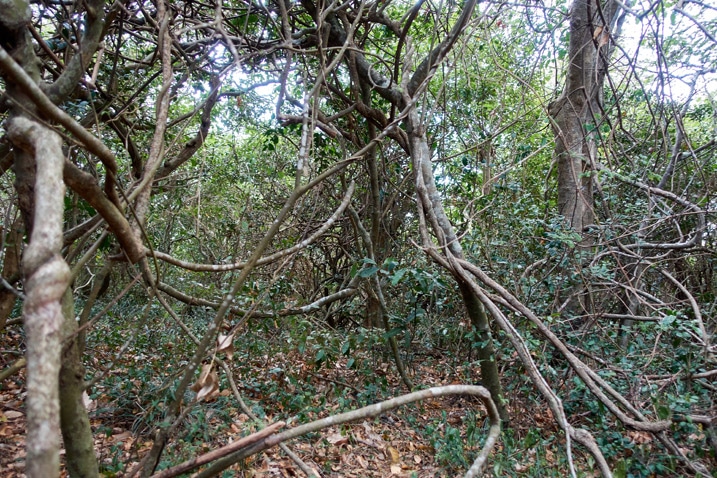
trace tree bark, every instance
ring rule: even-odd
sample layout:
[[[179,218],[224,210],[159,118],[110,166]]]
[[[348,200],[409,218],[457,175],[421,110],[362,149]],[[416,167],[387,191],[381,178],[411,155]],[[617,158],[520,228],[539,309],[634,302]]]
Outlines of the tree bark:
[[[558,211],[565,219],[567,223],[580,237],[578,251],[588,251],[594,242],[592,236],[586,233],[595,220],[593,191],[595,182],[597,143],[603,118],[603,89],[607,66],[614,38],[619,32],[622,23],[618,5],[614,0],[607,0],[604,4],[597,0],[574,0],[570,15],[570,38],[565,86],[561,96],[547,107],[555,137],[554,155],[558,173]],[[574,316],[593,309],[592,304],[579,298],[584,295],[582,284],[575,284],[560,293],[559,301],[565,304],[562,310],[568,316]]]
[[[70,270],[61,255],[65,186],[62,180],[63,155],[61,137],[50,129],[32,120],[22,117],[12,117],[7,134],[16,148],[16,161],[32,162],[36,165],[35,172],[33,210],[24,211],[25,215],[35,217],[35,225],[30,234],[30,240],[23,257],[22,266],[26,277],[25,284],[26,299],[22,310],[27,340],[27,398],[26,473],[29,478],[47,478],[59,475],[59,452],[60,448],[59,431],[59,372],[61,360],[61,348],[63,316],[61,302],[70,281]]]
[[[12,223],[8,229],[4,231],[4,255],[2,275],[13,287],[19,278],[20,269],[21,247],[22,240],[21,221],[18,217]],[[17,298],[16,294],[12,291],[3,286],[0,286],[0,331],[4,330],[7,321],[15,305]],[[3,227],[0,227],[1,232]]]
[[[66,454],[67,467],[71,478],[96,478],[99,474],[98,464],[94,449],[94,442],[89,419],[87,411],[83,401],[83,393],[85,389],[84,374],[84,368],[81,361],[80,341],[76,334],[78,326],[74,316],[74,301],[69,287],[63,298],[63,336],[69,339],[62,351],[62,364],[60,372],[60,408],[61,428]]]
[[[18,201],[24,224],[30,239],[22,258],[25,298],[23,317],[27,339],[27,398],[26,473],[28,477],[52,478],[59,475],[60,425],[67,426],[66,416],[84,413],[84,421],[73,421],[71,429],[65,432],[68,465],[72,476],[98,476],[97,462],[94,456],[91,429],[81,399],[82,374],[78,353],[74,363],[63,364],[62,343],[64,336],[63,324],[76,327],[69,289],[70,269],[62,257],[65,184],[63,180],[64,157],[61,138],[56,132],[30,117],[47,119],[38,104],[53,106],[40,88],[39,63],[28,28],[33,12],[24,0],[0,0],[0,52],[3,74],[11,107],[8,136],[13,146],[13,164]],[[79,54],[70,60],[57,83],[45,87],[55,104],[64,101],[77,86],[78,82],[97,46],[101,34],[104,1],[91,0],[84,5],[87,20]],[[78,441],[84,440],[85,456],[88,438],[94,466],[75,467],[74,463],[87,462],[82,455],[75,456]],[[76,410],[59,408],[68,406],[67,397],[80,397],[74,405]],[[64,304],[69,308],[63,308],[63,297],[70,297]],[[63,379],[60,389],[61,367]]]
[[[612,0],[603,4],[595,0],[574,0],[570,16],[570,37],[568,63],[564,90],[561,96],[547,107],[555,135],[555,156],[558,172],[558,209],[560,214],[565,217],[570,227],[583,237],[582,245],[590,246],[590,239],[583,234],[585,228],[594,222],[593,177],[597,146],[596,141],[602,118],[603,87],[613,39],[619,32],[621,22],[618,17],[618,4]]]

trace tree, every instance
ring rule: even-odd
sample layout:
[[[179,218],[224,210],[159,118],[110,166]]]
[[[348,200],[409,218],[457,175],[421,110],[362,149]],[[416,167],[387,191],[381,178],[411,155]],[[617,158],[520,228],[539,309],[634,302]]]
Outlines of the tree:
[[[549,111],[556,134],[556,145],[555,154],[558,166],[558,209],[575,231],[581,234],[594,223],[593,181],[597,151],[596,133],[603,123],[602,114],[603,108],[604,83],[612,50],[611,38],[619,37],[624,16],[616,2],[607,2],[575,1],[572,5],[570,15],[570,30],[566,80],[562,95],[554,102],[549,105]]]

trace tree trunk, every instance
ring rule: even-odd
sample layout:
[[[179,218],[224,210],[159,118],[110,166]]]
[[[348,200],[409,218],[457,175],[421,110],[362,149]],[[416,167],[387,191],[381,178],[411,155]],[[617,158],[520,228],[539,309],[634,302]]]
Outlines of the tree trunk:
[[[604,5],[596,0],[574,0],[570,16],[570,37],[568,63],[564,90],[561,96],[547,107],[555,136],[555,148],[554,152],[558,173],[558,211],[566,220],[568,224],[581,238],[577,252],[588,251],[593,244],[593,238],[585,232],[594,223],[594,202],[593,193],[595,178],[598,132],[602,124],[603,86],[614,38],[619,32],[622,22],[622,16],[617,16],[618,6],[616,2],[608,0]],[[582,285],[577,284],[562,292],[559,301],[565,304],[563,311],[568,316],[581,315],[592,310],[592,304],[577,298],[591,296],[584,293]]]
[[[555,136],[555,154],[558,172],[558,210],[572,228],[583,237],[582,245],[590,246],[590,239],[583,234],[586,227],[594,223],[593,176],[597,147],[597,130],[601,124],[602,116],[603,86],[613,39],[618,33],[622,22],[617,19],[618,4],[609,0],[604,6],[594,0],[574,0],[570,16],[570,38],[568,64],[565,86],[562,95],[554,102],[549,105],[548,112],[551,118]]]
[[[16,149],[15,163],[24,166],[21,170],[27,173],[17,176],[17,183],[24,185],[22,192],[33,191],[32,197],[26,197],[22,204],[29,208],[23,211],[25,217],[33,217],[35,226],[31,230],[29,243],[25,250],[22,265],[25,276],[24,288],[26,297],[23,309],[23,316],[27,341],[27,394],[26,475],[30,478],[51,478],[59,475],[59,452],[60,448],[59,429],[59,372],[61,360],[61,330],[63,319],[61,301],[70,281],[70,270],[61,255],[65,187],[62,178],[63,161],[62,140],[58,134],[37,122],[23,117],[15,116],[10,121],[8,135]]]
[[[15,286],[15,284],[19,278],[22,235],[20,218],[17,218],[7,230],[3,231],[5,233],[4,242],[4,258],[2,272],[2,276],[9,282],[11,286]],[[0,331],[4,330],[6,322],[10,315],[18,298],[13,291],[9,290],[5,287],[0,287]],[[1,232],[3,227],[0,227]]]
[[[60,423],[67,411],[59,408],[66,405],[66,397],[82,386],[64,378],[60,391],[60,372],[63,361],[62,349],[63,325],[70,321],[75,327],[73,311],[63,308],[63,298],[69,293],[70,269],[62,257],[65,185],[63,178],[65,156],[62,150],[62,138],[53,130],[34,118],[43,118],[27,95],[32,83],[40,83],[39,63],[29,29],[32,11],[27,1],[19,0],[10,1],[0,0],[0,53],[4,66],[2,70],[12,110],[8,122],[8,136],[14,148],[13,166],[18,203],[29,239],[22,261],[23,284],[26,297],[23,308],[23,317],[27,343],[27,392],[26,475],[30,478],[50,478],[59,476]],[[44,90],[54,102],[61,103],[74,89],[96,47],[102,30],[103,2],[92,0],[85,3],[88,22],[81,42],[82,48],[66,65],[61,77],[51,85],[46,85]],[[65,439],[71,443],[89,435],[92,450],[90,423],[83,408],[86,421],[75,423]],[[99,476],[95,459],[94,469],[70,467],[71,476]],[[81,461],[72,455],[76,448],[70,444],[67,449],[67,460],[69,464]],[[15,66],[8,56],[23,69],[24,76],[13,73]],[[66,378],[67,367],[61,372]],[[80,367],[79,380],[83,379]]]
[[[495,401],[502,421],[507,422],[509,418],[502,395],[502,390],[499,373],[497,367],[497,362],[490,327],[490,323],[484,307],[469,285],[459,280],[459,286],[463,300],[465,306],[472,325],[478,335],[478,341],[479,345],[477,351],[478,358],[481,369],[481,379],[482,383],[491,393]]]
[[[70,339],[62,350],[62,364],[60,372],[60,408],[61,428],[66,454],[67,467],[71,478],[96,478],[99,474],[98,464],[94,449],[94,443],[89,418],[83,400],[84,384],[84,368],[81,361],[81,354],[77,332],[78,326],[74,316],[74,303],[71,290],[69,287],[63,298],[63,336]]]
[[[414,108],[407,116],[407,130],[416,177],[419,207],[423,208],[444,252],[458,259],[464,258],[461,244],[444,210],[441,197],[436,187],[432,166],[431,154],[424,126],[420,122],[417,112]],[[508,421],[508,415],[503,396],[488,317],[479,299],[473,290],[458,277],[456,277],[466,309],[472,324],[479,334],[480,342],[478,349],[482,381],[491,394],[500,414],[501,420]],[[427,197],[427,201],[421,200],[422,190]]]

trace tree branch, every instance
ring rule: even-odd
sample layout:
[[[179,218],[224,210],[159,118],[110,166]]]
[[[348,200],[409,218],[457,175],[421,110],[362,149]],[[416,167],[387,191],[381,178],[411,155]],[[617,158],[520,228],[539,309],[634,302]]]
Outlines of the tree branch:
[[[488,458],[500,435],[501,423],[496,406],[492,399],[488,390],[481,386],[469,385],[450,385],[439,387],[435,387],[400,396],[389,400],[371,405],[352,411],[329,417],[296,427],[280,433],[269,436],[265,441],[229,456],[216,462],[208,468],[197,474],[195,478],[208,478],[216,475],[233,464],[242,459],[289,440],[330,427],[362,419],[375,417],[403,405],[425,400],[454,395],[467,395],[479,398],[486,408],[490,422],[490,426],[485,443],[479,454],[465,476],[470,477],[480,476],[484,468]]]
[[[96,155],[102,162],[107,171],[105,186],[105,192],[113,203],[119,208],[121,203],[114,185],[116,180],[117,164],[114,155],[104,143],[89,132],[83,126],[54,104],[33,80],[13,58],[6,52],[4,48],[0,47],[0,69],[32,100],[35,105],[48,119],[56,122],[65,127],[91,153]]]

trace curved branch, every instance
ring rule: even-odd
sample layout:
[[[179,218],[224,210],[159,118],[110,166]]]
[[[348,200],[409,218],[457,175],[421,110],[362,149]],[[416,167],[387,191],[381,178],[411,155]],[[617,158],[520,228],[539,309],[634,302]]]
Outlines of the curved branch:
[[[286,308],[276,312],[269,312],[253,311],[251,315],[254,317],[265,318],[271,318],[305,314],[310,313],[339,300],[351,297],[359,291],[356,283],[358,275],[345,288],[327,296],[320,298],[309,304],[295,308]],[[217,309],[221,306],[221,303],[193,296],[180,291],[170,285],[163,282],[157,282],[157,289],[163,292],[179,301],[189,305],[205,306],[210,308]],[[246,315],[248,311],[232,305],[229,310],[234,314],[240,316]]]
[[[373,418],[398,407],[419,401],[454,395],[467,395],[479,398],[486,408],[490,422],[489,432],[484,445],[475,461],[465,476],[470,477],[480,476],[485,466],[488,457],[500,437],[501,423],[497,408],[486,388],[474,385],[449,385],[440,387],[435,387],[415,392],[361,408],[356,410],[325,418],[272,435],[262,442],[247,448],[216,462],[208,468],[197,474],[195,478],[207,478],[213,476],[240,460],[286,441],[333,426],[339,425],[360,419]]]
[[[219,98],[219,93],[220,83],[218,78],[214,77],[210,80],[212,89],[203,107],[200,122],[200,128],[195,137],[186,143],[182,151],[174,158],[165,162],[162,167],[158,169],[155,176],[155,180],[161,179],[167,176],[192,157],[201,147],[208,136],[211,123],[211,113],[215,105]]]
[[[677,6],[673,10],[679,13],[686,17],[690,20],[704,33],[706,37],[714,43],[717,44],[717,37],[710,32],[702,23],[693,16],[687,12],[682,7],[678,6],[683,4],[679,2]]]
[[[425,0],[419,0],[409,12],[406,20],[399,36],[394,59],[394,75],[393,80],[397,82],[399,75],[399,65],[402,48],[405,43],[407,34],[413,22],[417,16]]]
[[[624,183],[634,186],[648,193],[662,197],[678,204],[695,213],[697,217],[698,224],[695,230],[698,233],[689,242],[694,243],[702,231],[704,231],[706,226],[705,211],[695,204],[669,191],[656,187],[650,186],[640,181],[633,180],[621,174],[598,165],[597,170]],[[681,244],[680,247],[687,247]]]
[[[449,34],[440,44],[433,49],[419,65],[408,84],[408,94],[413,97],[424,82],[428,79],[431,72],[445,57],[452,48],[468,22],[473,13],[478,0],[468,0],[464,5],[460,16],[454,25]]]
[[[672,275],[664,269],[660,269],[659,272],[669,280],[687,297],[694,314],[694,319],[697,323],[701,335],[702,345],[706,353],[711,353],[710,335],[706,330],[699,305],[694,297],[685,286]]]
[[[102,192],[92,175],[81,170],[69,161],[64,162],[63,176],[67,185],[76,192],[94,208],[95,208],[107,223],[131,262],[135,263],[145,256],[145,250],[141,243],[134,237],[128,221],[116,206]]]
[[[608,384],[570,351],[560,339],[532,311],[509,292],[493,280],[478,267],[466,260],[457,260],[460,265],[493,290],[502,298],[509,307],[517,311],[537,326],[538,330],[565,356],[571,366],[590,389],[613,414],[627,426],[636,430],[647,431],[655,433],[668,430],[673,423],[669,420],[665,420],[653,422],[649,421],[643,416]],[[628,409],[638,419],[633,419],[621,410],[600,388],[604,389],[614,397],[617,395],[621,397],[620,403]]]
[[[93,135],[78,122],[53,103],[50,99],[24,70],[7,52],[4,48],[0,47],[0,69],[32,100],[39,110],[49,119],[58,123],[63,126],[91,153],[97,156],[106,168],[107,174],[105,192],[116,206],[120,207],[119,197],[114,187],[117,169],[117,163],[114,155],[104,143]]]
[[[84,32],[80,42],[80,49],[67,64],[63,72],[57,80],[45,88],[47,96],[53,103],[58,104],[65,100],[68,96],[77,86],[97,49],[104,30],[104,20],[105,14],[103,9],[105,2],[101,0],[89,0],[81,3],[86,8],[86,20]]]

